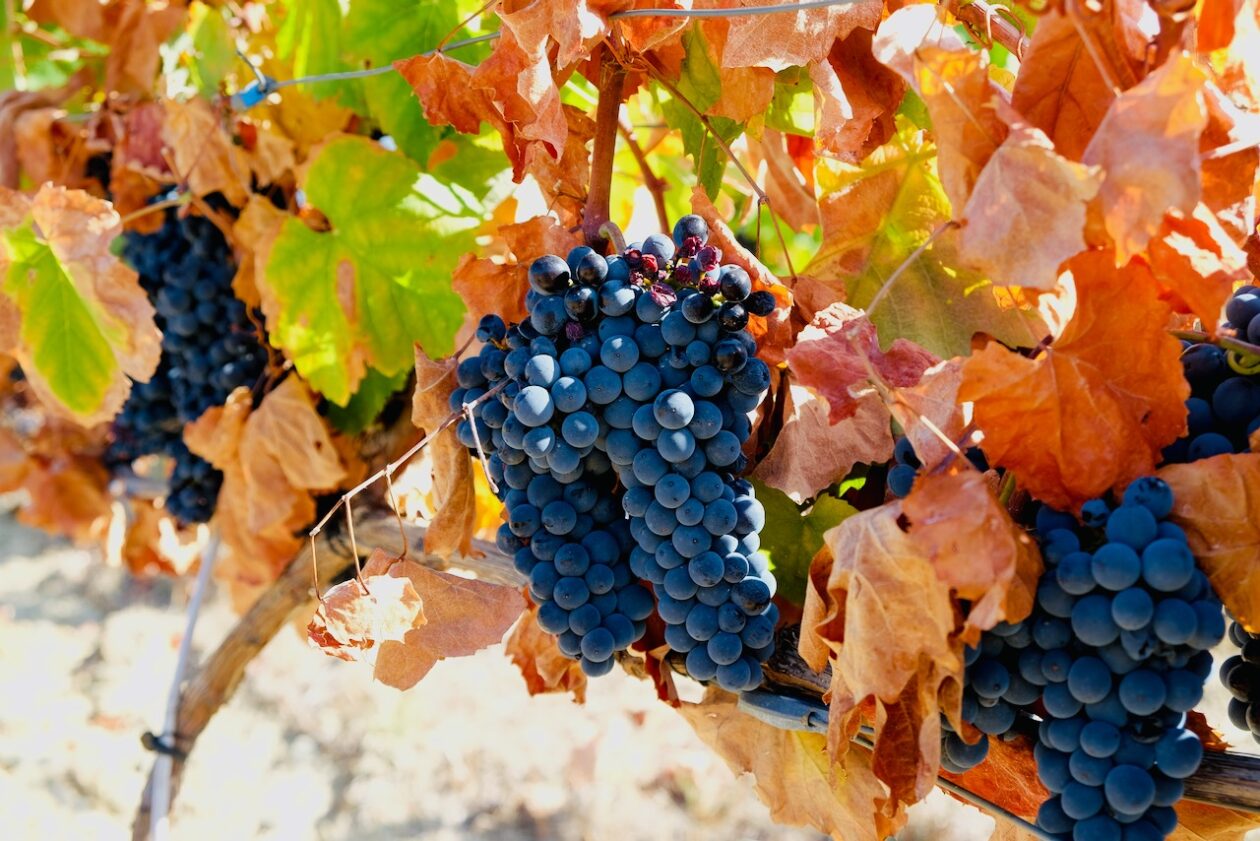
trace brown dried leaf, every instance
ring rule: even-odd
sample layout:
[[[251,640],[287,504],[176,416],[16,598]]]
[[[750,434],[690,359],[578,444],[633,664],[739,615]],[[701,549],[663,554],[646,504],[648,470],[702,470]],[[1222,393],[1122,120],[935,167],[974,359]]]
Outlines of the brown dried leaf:
[[[683,703],[678,709],[703,742],[719,754],[735,774],[752,773],[759,798],[769,807],[771,818],[781,823],[811,827],[846,841],[880,841],[897,831],[904,822],[904,813],[887,805],[888,789],[875,777],[866,753],[852,750],[841,764],[833,764],[827,752],[824,736],[775,728],[739,711],[735,697],[711,688],[701,704]]]
[[[578,662],[563,655],[559,650],[554,636],[543,631],[537,622],[537,607],[532,604],[520,618],[506,642],[506,653],[520,670],[531,695],[555,692],[573,693],[575,703],[585,703],[587,679]]]
[[[96,458],[63,454],[53,458],[32,458],[29,463],[23,486],[29,498],[18,512],[18,522],[52,533],[66,536],[78,543],[96,543],[100,530],[110,513],[110,496],[107,489],[110,476]]]
[[[1084,162],[1102,167],[1105,178],[1097,196],[1107,232],[1115,242],[1117,263],[1123,265],[1133,255],[1142,251],[1158,231],[1166,212],[1172,209],[1191,214],[1201,193],[1199,138],[1208,121],[1203,92],[1207,77],[1194,60],[1185,54],[1176,54],[1137,86],[1121,95],[1114,102],[1083,155]]]
[[[441,432],[428,445],[433,466],[434,505],[437,511],[425,534],[425,551],[446,558],[456,555],[467,555],[470,551],[476,516],[476,495],[471,462],[467,449],[458,441],[455,428],[451,426]],[[412,422],[430,434],[450,415],[449,398],[456,385],[454,373],[457,360],[452,358],[438,362],[430,359],[418,343],[415,348],[416,389],[413,396]]]
[[[875,327],[864,312],[837,301],[818,314],[798,335],[796,343],[787,353],[787,360],[798,381],[812,388],[826,398],[830,406],[829,420],[834,423],[851,416],[857,411],[857,397],[852,390],[855,386],[869,383],[872,371],[888,386],[909,386],[917,383],[925,370],[938,361],[931,353],[903,338],[895,339],[886,351],[880,349]]]
[[[391,568],[391,574],[406,575],[424,602],[427,622],[424,626],[408,631],[402,641],[387,641],[381,646],[373,675],[383,683],[402,690],[412,687],[424,677],[438,661],[451,657],[465,656],[499,642],[526,607],[522,594],[513,588],[435,571],[409,560],[401,560]]]
[[[244,252],[233,281],[233,291],[246,303],[252,306],[260,306],[268,323],[279,323],[281,304],[276,298],[273,285],[266,282],[265,269],[272,247],[288,215],[259,194],[252,194],[233,227],[234,239],[241,245]]]
[[[997,499],[984,476],[975,470],[964,469],[952,474],[933,473],[919,476],[901,508],[909,521],[909,533],[933,567],[938,578],[950,586],[957,597],[971,602],[965,625],[965,637],[971,645],[979,642],[979,633],[1002,621],[1021,622],[1031,611],[1043,565],[1036,543],[1013,521],[1005,507]]]
[[[813,62],[808,67],[813,84],[817,121],[815,139],[821,149],[847,162],[856,164],[889,139],[895,131],[894,118],[895,112],[904,95],[906,84],[897,74],[876,60],[872,52],[873,31],[860,27],[834,44],[826,61]]]
[[[1061,336],[1036,359],[1030,359],[992,343],[966,360],[960,398],[974,403],[974,423],[984,434],[984,450],[991,463],[1013,470],[1032,495],[1057,508],[1070,509],[1153,470],[1163,448],[1184,432],[1186,420],[1184,401],[1190,394],[1178,362],[1180,344],[1165,331],[1170,309],[1157,299],[1154,281],[1146,267],[1136,262],[1117,270],[1111,251],[1087,251],[1067,264],[1075,282],[1076,310]],[[1119,353],[1117,348],[1142,347],[1141,354]],[[1032,439],[1042,443],[1036,447],[1027,446]]]
[[[497,262],[488,258],[478,258],[469,253],[461,256],[452,274],[452,289],[464,301],[470,319],[474,323],[486,314],[497,313],[508,323],[521,321],[526,315],[524,300],[529,287],[527,266],[522,264]]]
[[[778,72],[825,59],[836,39],[845,37],[856,28],[874,29],[880,22],[883,4],[877,0],[858,0],[858,2],[770,15],[747,15],[731,18],[722,53],[721,67],[763,67]],[[756,5],[751,2],[742,5]]]
[[[36,0],[26,10],[29,17],[34,21],[56,23],[75,36],[100,42],[108,48],[105,54],[105,89],[122,93],[148,93],[152,90],[160,63],[160,46],[182,25],[186,9],[182,3],[151,3],[142,0]]]
[[[52,104],[47,92],[21,91],[5,91],[0,94],[0,187],[16,189],[20,186],[21,167],[19,161],[19,147],[16,132],[20,116],[28,110],[44,108]]]
[[[1086,203],[1099,191],[1100,178],[1096,168],[1078,164],[1057,154],[1045,134],[1038,129],[1017,125],[981,170],[963,214],[965,224],[959,239],[960,257],[998,285],[1024,286],[1047,290],[1055,287],[1061,264],[1085,248]]]
[[[854,414],[834,424],[828,422],[829,408],[827,402],[802,386],[790,385],[782,427],[774,438],[770,451],[757,466],[752,475],[766,484],[782,491],[798,505],[813,497],[822,489],[846,476],[856,463],[885,463],[892,455],[893,447],[888,410],[876,393],[868,392],[857,400]]]
[[[162,138],[171,153],[171,164],[178,176],[187,181],[191,190],[198,196],[220,191],[234,206],[244,206],[250,194],[250,163],[243,149],[233,143],[225,130],[220,117],[206,100],[194,99],[184,102],[166,99]]]
[[[234,390],[223,407],[213,407],[185,429],[184,439],[190,450],[211,462],[225,474],[214,519],[232,555],[216,566],[216,574],[228,582],[237,608],[244,609],[284,568],[303,542],[296,534],[313,519],[315,512],[313,493],[334,490],[345,476],[345,468],[307,389],[296,377],[288,377],[264,397],[258,408],[251,411],[252,399],[247,387]]]
[[[374,551],[363,572],[365,584],[353,579],[335,585],[323,595],[319,606],[306,628],[309,642],[329,655],[349,661],[364,659],[380,644],[389,641],[401,641],[409,630],[421,627],[427,622],[423,602],[410,579],[402,576],[402,564],[394,564],[395,558],[378,548]]]
[[[916,456],[926,470],[932,470],[954,451],[941,438],[942,433],[949,441],[957,442],[964,431],[965,421],[957,394],[962,381],[962,358],[955,357],[941,362],[925,370],[919,382],[911,386],[893,389],[894,399],[891,405],[892,414],[912,443]]]
[[[1173,520],[1185,530],[1195,557],[1229,610],[1249,632],[1260,633],[1260,566],[1255,561],[1260,555],[1260,454],[1221,455],[1188,464],[1168,465],[1156,474],[1170,484],[1174,494]]]

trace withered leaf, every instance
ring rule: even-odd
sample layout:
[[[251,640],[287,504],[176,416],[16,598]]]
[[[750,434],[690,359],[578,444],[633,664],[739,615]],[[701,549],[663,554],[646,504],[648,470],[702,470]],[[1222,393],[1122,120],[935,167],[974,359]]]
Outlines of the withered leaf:
[[[564,656],[560,651],[554,636],[543,631],[537,620],[537,606],[531,605],[520,618],[506,642],[506,653],[520,670],[531,695],[554,692],[573,693],[575,703],[584,703],[587,683],[587,678],[578,661]]]
[[[307,628],[308,640],[327,654],[348,661],[364,659],[378,646],[387,641],[400,641],[409,630],[419,627],[426,622],[422,600],[409,579],[401,574],[402,564],[394,564],[395,558],[377,548],[363,569],[363,583],[353,579],[337,584],[322,596],[320,604]]]

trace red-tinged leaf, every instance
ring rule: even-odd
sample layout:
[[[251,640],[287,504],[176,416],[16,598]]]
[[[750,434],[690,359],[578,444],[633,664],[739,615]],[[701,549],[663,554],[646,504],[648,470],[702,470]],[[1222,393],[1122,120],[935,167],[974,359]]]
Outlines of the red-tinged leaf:
[[[1242,0],[1206,0],[1195,8],[1197,24],[1195,31],[1196,43],[1196,52],[1209,53],[1229,46],[1235,35],[1235,20],[1240,9],[1246,5]]]
[[[1165,217],[1158,235],[1148,245],[1148,259],[1153,273],[1165,291],[1165,296],[1176,311],[1194,313],[1208,330],[1213,330],[1220,320],[1222,309],[1236,282],[1249,277],[1246,266],[1246,255],[1231,241],[1210,210],[1200,203],[1190,217],[1171,210]]]
[[[1158,230],[1167,211],[1176,210],[1189,215],[1198,202],[1201,192],[1199,138],[1208,121],[1203,92],[1207,77],[1192,58],[1178,53],[1141,83],[1115,100],[1082,157],[1086,163],[1102,167],[1105,178],[1097,196],[1107,232],[1115,242],[1117,263],[1122,264],[1145,247]]]
[[[830,404],[829,422],[836,423],[857,411],[857,397],[853,392],[853,387],[869,383],[873,372],[887,386],[911,386],[918,382],[924,371],[938,361],[931,353],[905,339],[899,338],[893,341],[886,351],[881,350],[875,328],[865,313],[842,303],[835,303],[816,315],[809,325],[798,334],[796,344],[787,352],[787,360],[797,380],[823,395]]]
[[[1169,308],[1157,299],[1154,282],[1146,268],[1136,263],[1116,270],[1111,251],[1090,251],[1067,264],[1075,282],[1076,309],[1062,336],[1034,360],[992,343],[965,361],[960,399],[974,402],[974,422],[984,435],[983,447],[991,463],[1013,470],[1033,496],[1059,508],[1072,508],[1153,470],[1164,447],[1185,432],[1188,386],[1179,370],[1180,343],[1165,332]],[[1141,346],[1142,353],[1117,352]],[[1031,439],[1041,442],[1037,447],[1026,446]]]
[[[904,822],[904,813],[886,804],[888,790],[873,774],[867,753],[856,750],[850,752],[841,764],[833,764],[821,735],[777,729],[739,711],[735,697],[711,688],[701,704],[684,704],[678,709],[703,742],[719,754],[735,774],[752,773],[758,797],[769,807],[771,818],[780,823],[808,826],[845,841],[880,841],[896,832]]]
[[[1096,169],[1076,163],[1057,154],[1047,137],[1038,129],[1018,124],[982,169],[963,213],[964,223],[959,242],[959,256],[997,284],[1023,286],[1046,290],[1054,288],[1061,264],[1085,248],[1086,203],[1098,192],[1100,179]]]
[[[437,435],[428,446],[433,472],[434,506],[437,512],[429,524],[425,536],[425,551],[446,558],[469,553],[476,519],[476,494],[470,457],[467,450],[458,440],[454,426],[450,426]],[[450,414],[449,398],[457,384],[455,376],[456,359],[452,358],[438,362],[431,359],[417,343],[415,350],[416,387],[413,397],[412,422],[427,433],[433,432]]]
[[[973,469],[962,469],[955,473],[931,473],[918,477],[902,505],[911,536],[935,570],[937,577],[950,586],[957,597],[971,602],[963,634],[970,644],[978,644],[979,633],[1003,621],[1014,623],[1024,620],[1032,610],[1036,587],[1044,567],[1036,543],[1011,518],[1005,507],[998,501],[983,475]]]
[[[771,365],[784,361],[784,352],[793,338],[790,322],[791,294],[759,259],[741,245],[722,214],[714,207],[703,187],[697,184],[692,193],[691,200],[693,212],[703,217],[708,225],[710,232],[708,243],[721,250],[722,262],[742,266],[752,278],[754,291],[768,290],[775,294],[778,307],[767,317],[750,316],[748,329],[757,341],[759,356]]]
[[[1226,752],[1231,746],[1220,732],[1211,727],[1203,713],[1196,710],[1192,710],[1187,713],[1185,728],[1196,734],[1206,750],[1216,752]]]
[[[911,386],[894,389],[894,398],[890,407],[893,416],[911,441],[916,455],[925,470],[932,470],[954,452],[942,437],[957,443],[965,428],[966,423],[958,398],[958,391],[962,381],[962,358],[953,358],[936,364],[925,370],[919,382]]]
[[[850,163],[858,163],[872,151],[890,139],[895,130],[894,117],[896,109],[903,97],[906,87],[901,77],[876,60],[872,52],[873,31],[860,27],[834,44],[826,60],[809,64],[809,73],[814,86],[815,109],[817,117],[814,139],[822,150]]]
[[[981,170],[1005,138],[1008,129],[997,113],[999,99],[989,79],[985,54],[968,48],[939,18],[939,7],[931,5],[911,5],[897,10],[882,23],[874,39],[873,52],[878,60],[901,75],[922,97],[932,121],[932,132],[937,140],[941,183],[956,215],[965,207]]]
[[[876,393],[868,392],[857,400],[854,415],[833,424],[828,421],[829,405],[803,386],[790,385],[782,426],[775,436],[770,450],[757,466],[752,475],[771,487],[781,490],[798,505],[815,496],[822,489],[842,479],[858,463],[883,463],[892,456],[893,447],[888,410]]]
[[[1012,734],[1012,738],[990,739],[988,754],[985,761],[963,774],[953,774],[942,770],[941,776],[958,784],[970,791],[1027,820],[1034,820],[1040,806],[1050,795],[1038,778],[1032,740],[1023,735]]]
[[[743,15],[731,19],[721,59],[722,67],[766,67],[776,72],[822,60],[826,57],[836,39],[845,37],[856,28],[874,29],[882,16],[882,4],[876,0],[860,0],[855,3],[821,7],[771,15]],[[751,0],[740,5],[757,5]]]
[[[497,313],[509,323],[521,321],[527,314],[524,305],[525,296],[529,288],[527,266],[519,264],[498,262],[489,258],[479,258],[467,253],[460,258],[452,276],[452,289],[465,302],[470,320],[474,323],[486,314]]]
[[[537,621],[537,607],[532,605],[520,618],[506,642],[506,653],[520,670],[531,695],[556,692],[573,694],[575,703],[584,703],[587,683],[587,678],[578,662],[563,655],[557,646],[556,638],[542,630]]]
[[[333,491],[345,477],[345,467],[306,386],[292,375],[281,382],[254,410],[249,389],[242,387],[232,393],[224,406],[211,408],[184,431],[188,448],[225,473],[214,521],[231,553],[216,565],[216,575],[227,581],[236,607],[243,610],[284,568],[304,541],[297,536],[315,517],[314,493]]]
[[[435,571],[410,560],[401,560],[391,567],[391,573],[407,577],[423,601],[427,622],[421,627],[409,630],[401,641],[387,641],[380,646],[374,673],[376,679],[401,691],[412,687],[426,675],[438,661],[451,657],[467,656],[499,641],[527,607],[521,593],[513,588]]]
[[[350,662],[371,657],[379,645],[387,641],[401,641],[409,630],[422,626],[426,621],[422,600],[409,579],[399,574],[400,565],[392,565],[394,558],[377,548],[364,569],[364,583],[352,579],[336,585],[323,595],[321,602],[307,628],[308,641],[327,654]]]
[[[1172,488],[1174,495],[1173,520],[1184,529],[1195,557],[1229,610],[1248,631],[1260,634],[1260,566],[1255,561],[1260,555],[1260,455],[1249,454],[1221,455],[1191,463],[1165,466],[1158,473]]]
[[[632,5],[626,2],[606,3],[589,3],[584,0],[506,0],[497,11],[506,28],[510,29],[523,47],[528,50],[546,51],[549,39],[558,45],[557,65],[563,67],[571,65],[586,55],[593,44],[608,33],[610,22],[607,16],[608,6],[620,7]]]

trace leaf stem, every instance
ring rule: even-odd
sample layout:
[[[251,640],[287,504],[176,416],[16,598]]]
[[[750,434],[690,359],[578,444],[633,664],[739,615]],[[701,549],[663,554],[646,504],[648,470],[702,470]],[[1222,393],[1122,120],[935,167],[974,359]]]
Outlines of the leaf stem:
[[[652,171],[648,162],[644,151],[635,138],[629,126],[624,122],[619,122],[618,129],[627,146],[634,157],[641,171],[644,185],[652,196],[658,219],[662,232],[670,232],[671,226],[665,202],[666,182]]]
[[[925,252],[939,236],[949,229],[958,227],[958,222],[948,221],[941,225],[900,264],[882,285],[865,309],[868,314],[872,313],[885,297],[896,280],[903,274],[905,270]]]

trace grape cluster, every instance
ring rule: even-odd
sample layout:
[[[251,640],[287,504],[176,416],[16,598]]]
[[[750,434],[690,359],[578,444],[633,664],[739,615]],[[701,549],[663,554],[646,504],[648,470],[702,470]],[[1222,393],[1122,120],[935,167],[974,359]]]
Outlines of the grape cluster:
[[[181,216],[169,209],[163,227],[153,234],[125,233],[122,256],[137,270],[141,283],[155,307],[162,336],[162,357],[157,371],[149,383],[137,384],[115,423],[109,457],[114,463],[124,463],[146,454],[163,454],[175,461],[166,507],[182,522],[204,522],[213,513],[222,475],[185,448],[181,439],[183,426],[197,419],[208,408],[222,404],[234,388],[256,384],[268,361],[243,303],[233,295],[231,284],[236,268],[231,249],[215,224],[201,216]]]
[[[1181,360],[1185,376],[1191,387],[1191,396],[1187,401],[1189,434],[1168,446],[1163,453],[1165,461],[1175,463],[1189,462],[1221,454],[1245,452],[1249,450],[1248,439],[1260,426],[1260,371],[1244,364],[1237,355],[1214,344],[1185,342]],[[1228,323],[1255,341],[1260,335],[1260,287],[1244,286],[1239,289],[1226,305]]]
[[[1177,824],[1173,806],[1184,791],[1182,780],[1196,771],[1203,751],[1197,736],[1185,728],[1185,714],[1199,702],[1212,665],[1210,650],[1226,632],[1222,606],[1196,564],[1180,528],[1166,519],[1173,505],[1172,491],[1164,481],[1150,477],[1132,482],[1118,507],[1097,499],[1083,505],[1081,526],[1073,517],[1044,508],[1038,513],[1037,528],[1047,566],[1030,620],[1033,645],[1020,655],[1020,673],[1032,683],[1042,680],[1041,699],[1045,714],[1035,752],[1039,775],[1053,796],[1039,809],[1038,824],[1047,831],[1073,841],[1164,839]]]
[[[539,605],[539,625],[558,636],[559,647],[594,676],[611,669],[612,655],[641,637],[654,604],[646,582],[654,589],[668,645],[685,654],[690,674],[736,691],[761,683],[761,664],[772,653],[777,610],[770,602],[776,588],[767,557],[758,551],[765,514],[749,483],[736,477],[748,464],[740,449],[751,433],[751,416],[769,388],[770,374],[746,328],[750,315],[767,316],[776,306],[772,293],[753,290],[751,277],[741,267],[722,264],[701,217],[687,215],[676,224],[673,236],[653,235],[610,258],[581,246],[564,258],[543,255],[530,266],[526,322],[509,327],[495,315],[478,324],[481,353],[460,363],[452,408],[471,403],[497,387],[496,400],[485,400],[456,428],[461,442],[488,455],[488,473],[499,486],[509,521],[499,531],[499,546],[513,555]],[[600,545],[599,555],[585,543],[597,534]]]
[[[922,464],[916,453],[909,438],[903,436],[896,439],[894,451],[894,461],[888,472],[886,483],[888,490],[894,497],[903,498],[909,495],[918,471],[922,468]],[[983,473],[990,469],[987,459],[979,447],[971,446],[964,453],[965,457],[975,469]]]
[[[1260,743],[1260,634],[1250,634],[1239,623],[1230,623],[1228,634],[1231,641],[1241,649],[1240,654],[1231,656],[1221,665],[1220,679],[1232,696],[1228,709],[1231,722],[1240,729],[1249,731],[1256,741]]]

